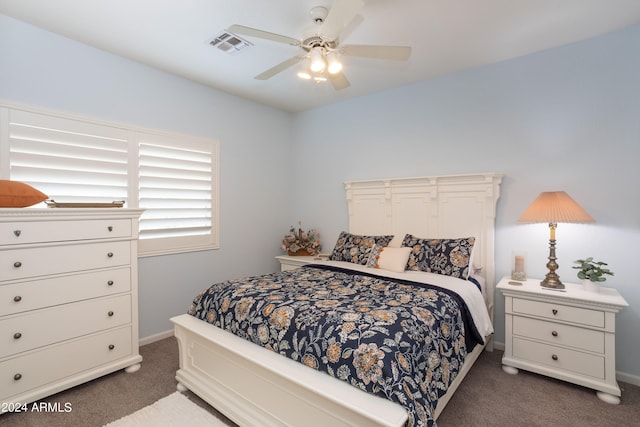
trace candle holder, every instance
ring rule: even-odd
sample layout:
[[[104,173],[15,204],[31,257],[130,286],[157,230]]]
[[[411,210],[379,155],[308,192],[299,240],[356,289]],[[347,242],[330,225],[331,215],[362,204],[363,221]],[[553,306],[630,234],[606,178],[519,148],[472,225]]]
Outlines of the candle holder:
[[[526,252],[513,252],[512,256],[511,275],[511,280],[523,281],[527,280],[526,267]]]

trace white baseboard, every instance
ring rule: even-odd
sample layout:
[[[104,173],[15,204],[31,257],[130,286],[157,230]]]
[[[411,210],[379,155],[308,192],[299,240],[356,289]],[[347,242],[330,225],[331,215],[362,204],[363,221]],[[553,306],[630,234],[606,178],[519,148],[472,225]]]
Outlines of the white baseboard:
[[[144,346],[142,345],[150,344],[157,341],[174,336],[174,331],[175,330],[171,329],[170,330],[159,333],[142,338],[139,339],[139,346]]]
[[[640,376],[622,372],[618,371],[617,370],[616,375],[617,380],[623,382],[637,386],[640,386]]]

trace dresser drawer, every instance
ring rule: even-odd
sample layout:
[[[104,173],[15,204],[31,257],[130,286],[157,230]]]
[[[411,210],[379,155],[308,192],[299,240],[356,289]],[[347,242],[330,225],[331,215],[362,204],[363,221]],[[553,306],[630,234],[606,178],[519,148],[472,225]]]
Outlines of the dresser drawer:
[[[42,279],[5,285],[0,285],[0,316],[13,314],[62,304],[131,291],[131,271],[129,267],[116,269],[98,271],[46,279]]]
[[[564,324],[534,319],[525,317],[513,316],[512,319],[513,323],[512,328],[513,335],[545,341],[553,345],[560,345],[573,347],[579,349],[600,353],[605,353],[605,333],[601,331],[592,330]]]
[[[554,320],[555,321],[562,321],[602,328],[605,328],[605,315],[603,311],[594,310],[583,308],[570,306],[548,302],[544,302],[518,298],[513,298],[512,307],[514,314],[525,314]]]
[[[29,221],[0,223],[0,245],[10,245],[49,242],[55,241],[59,242],[66,241],[131,237],[132,233],[132,221],[128,219],[113,219],[109,220],[80,220],[51,222],[47,221]]]
[[[131,323],[131,298],[129,294],[119,296],[96,299],[58,306],[51,308],[33,311],[0,320],[0,358],[12,355],[77,337]]]
[[[56,247],[41,247],[25,249],[5,250],[0,250],[0,282],[63,273],[126,265],[131,264],[131,249],[129,241],[110,242],[64,245]]]
[[[45,386],[50,383],[81,372],[132,355],[131,328],[126,327],[100,334],[88,336],[81,339],[75,340],[0,362],[0,401],[6,402],[11,401],[11,397],[33,389]]]
[[[605,356],[599,356],[555,346],[513,337],[513,357],[523,360],[525,360],[556,369],[567,371],[594,378],[601,379],[605,379]]]

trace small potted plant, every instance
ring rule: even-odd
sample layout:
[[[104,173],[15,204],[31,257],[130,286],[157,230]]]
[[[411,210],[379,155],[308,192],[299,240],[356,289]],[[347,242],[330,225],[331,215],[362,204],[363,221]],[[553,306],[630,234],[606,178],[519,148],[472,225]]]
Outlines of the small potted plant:
[[[606,281],[605,275],[614,275],[614,273],[605,267],[607,263],[599,261],[594,261],[592,256],[585,259],[580,259],[574,262],[576,265],[572,268],[579,270],[577,274],[578,278],[582,279],[585,286],[585,289],[597,292],[599,289],[599,283]]]

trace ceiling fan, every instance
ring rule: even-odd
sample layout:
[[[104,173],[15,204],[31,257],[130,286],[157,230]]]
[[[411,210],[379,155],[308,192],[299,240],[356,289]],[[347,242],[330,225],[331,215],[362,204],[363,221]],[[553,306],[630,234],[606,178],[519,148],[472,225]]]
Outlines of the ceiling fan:
[[[313,7],[310,12],[314,25],[304,31],[302,40],[253,28],[235,24],[227,30],[236,34],[255,37],[300,47],[303,52],[255,76],[256,80],[266,80],[303,61],[303,68],[297,73],[300,78],[322,82],[328,79],[336,90],[345,89],[351,84],[342,71],[341,56],[352,56],[378,59],[403,61],[408,60],[411,53],[411,47],[405,46],[359,45],[340,45],[339,34],[346,26],[350,24],[364,5],[364,0],[335,0],[330,10],[322,6]]]

